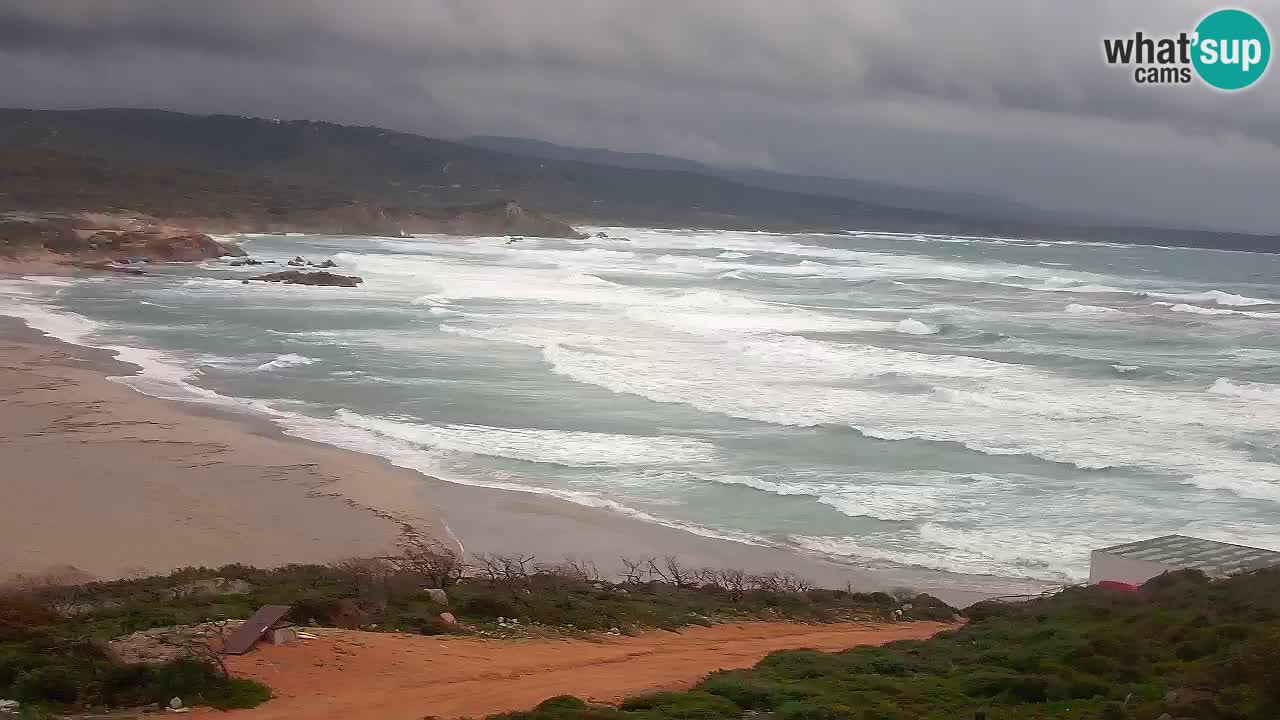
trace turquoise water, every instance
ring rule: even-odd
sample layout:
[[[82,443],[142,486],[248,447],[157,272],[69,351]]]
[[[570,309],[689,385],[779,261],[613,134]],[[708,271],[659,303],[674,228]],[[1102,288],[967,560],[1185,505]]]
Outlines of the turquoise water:
[[[454,482],[529,489],[713,535],[831,555],[866,565],[911,565],[953,571],[1067,581],[1086,575],[1089,548],[1172,532],[1280,548],[1280,256],[1118,245],[1055,244],[1014,239],[864,234],[808,235],[604,228],[613,237],[580,241],[489,238],[382,239],[291,235],[241,237],[253,257],[329,259],[366,280],[357,290],[240,283],[262,268],[164,266],[153,276],[10,289],[0,302],[81,341],[124,346],[149,372],[134,383],[149,393],[210,400],[239,397],[295,434],[369,451]]]

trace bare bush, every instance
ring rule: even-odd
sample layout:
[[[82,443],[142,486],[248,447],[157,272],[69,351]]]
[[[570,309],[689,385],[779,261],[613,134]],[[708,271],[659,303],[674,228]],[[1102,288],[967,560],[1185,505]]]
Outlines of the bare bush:
[[[668,555],[658,559],[650,559],[647,564],[651,578],[678,588],[691,588],[696,586],[697,573],[681,564],[678,558],[672,555]]]
[[[624,585],[639,586],[649,578],[648,569],[653,562],[654,558],[648,558],[638,559],[626,557],[622,557],[620,560],[622,567],[620,574],[620,578]]]
[[[414,573],[420,576],[422,583],[437,588],[443,588],[456,584],[466,573],[468,568],[457,552],[439,542],[417,539],[404,543],[400,554],[383,559],[401,573]]]
[[[534,568],[535,555],[503,555],[484,553],[476,554],[476,570],[479,576],[495,584],[502,584],[517,588],[528,588],[530,584],[530,577]]]
[[[64,582],[54,577],[36,576],[18,576],[10,586],[9,594],[20,596],[32,605],[50,614],[63,617],[70,616],[82,608],[86,595],[85,589],[82,585],[71,582]]]
[[[750,580],[755,589],[765,592],[782,594],[805,593],[812,589],[811,583],[791,573],[780,573],[773,572],[754,576]]]
[[[889,594],[902,604],[910,601],[919,595],[919,591],[906,587],[895,587],[890,590]]]
[[[705,569],[701,575],[702,586],[708,586],[722,591],[732,602],[737,603],[743,600],[747,592],[755,588],[755,579],[743,569],[721,569],[717,570]]]
[[[594,561],[581,559],[571,556],[566,556],[563,560],[557,563],[546,564],[538,563],[534,565],[536,575],[541,584],[551,588],[562,590],[593,585],[602,582],[601,575]]]

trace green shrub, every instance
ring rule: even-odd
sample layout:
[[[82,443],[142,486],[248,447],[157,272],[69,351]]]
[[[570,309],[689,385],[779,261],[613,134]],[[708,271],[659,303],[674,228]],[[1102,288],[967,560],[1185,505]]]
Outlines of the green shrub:
[[[743,709],[729,699],[699,690],[685,692],[662,692],[626,699],[620,707],[625,711],[649,711],[661,717],[676,720],[717,720],[721,718],[739,718]]]
[[[1129,720],[1130,715],[1121,702],[1112,701],[1105,704],[1102,708],[1101,716],[1102,720]]]
[[[711,675],[699,684],[698,688],[706,692],[726,698],[738,706],[749,710],[771,710],[777,707],[785,697],[782,687],[777,683],[765,678],[758,678],[751,671],[720,671]]]
[[[74,669],[62,665],[50,664],[27,670],[18,674],[9,691],[13,698],[24,703],[40,703],[73,704],[78,700],[81,677]]]
[[[854,716],[853,711],[843,705],[826,702],[813,699],[788,702],[779,707],[775,714],[776,720],[853,720]]]

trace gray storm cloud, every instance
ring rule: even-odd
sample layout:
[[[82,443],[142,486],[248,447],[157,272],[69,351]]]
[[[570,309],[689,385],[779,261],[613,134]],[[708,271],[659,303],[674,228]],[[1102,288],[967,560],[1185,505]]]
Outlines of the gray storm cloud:
[[[1280,81],[1271,76],[1244,93],[1224,94],[1199,86],[1139,87],[1125,70],[1102,61],[1102,37],[1185,31],[1216,5],[1185,0],[1044,2],[893,0],[850,2],[609,0],[305,1],[187,3],[170,0],[0,0],[0,105],[31,107],[136,106],[368,123],[436,135],[503,134],[634,151],[660,152],[725,164],[743,164],[999,194],[1041,206],[1166,222],[1280,232],[1280,208],[1270,199],[1280,182]],[[1241,3],[1280,28],[1280,3]]]

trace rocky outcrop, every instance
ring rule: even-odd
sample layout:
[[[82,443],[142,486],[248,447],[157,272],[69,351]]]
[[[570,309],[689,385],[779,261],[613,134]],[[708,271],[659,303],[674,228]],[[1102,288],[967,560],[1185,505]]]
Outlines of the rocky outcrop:
[[[355,276],[346,276],[324,271],[310,272],[292,270],[257,276],[251,279],[258,281],[320,286],[355,287],[363,282],[362,278]]]
[[[83,243],[73,226],[67,222],[32,221],[26,220],[10,220],[0,222],[0,255],[18,256],[34,252],[46,251],[60,253],[75,252],[83,247]]]
[[[226,256],[242,257],[246,254],[237,246],[220,242],[203,233],[179,232],[167,232],[156,230],[114,230],[80,229],[68,221],[12,221],[0,223],[0,243],[13,254],[23,251],[44,251],[71,256],[88,261],[115,261],[127,263],[142,260],[168,262],[191,262]]]

